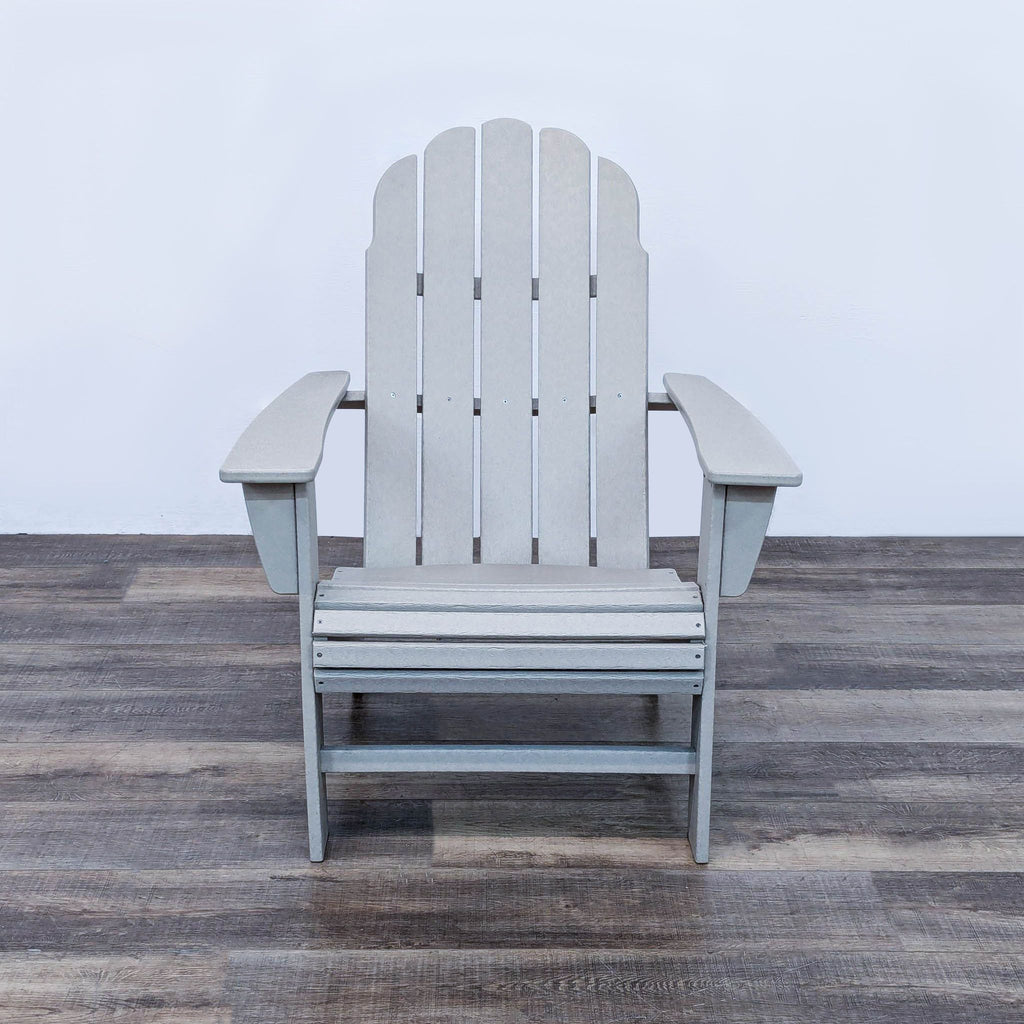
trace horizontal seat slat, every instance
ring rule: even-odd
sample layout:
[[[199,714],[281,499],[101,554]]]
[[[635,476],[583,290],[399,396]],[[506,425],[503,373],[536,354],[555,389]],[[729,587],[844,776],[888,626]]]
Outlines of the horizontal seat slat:
[[[435,611],[373,609],[369,610],[316,610],[313,627],[314,636],[365,637],[479,639],[586,639],[657,640],[700,639],[704,637],[703,613],[663,612],[623,612],[603,610],[544,612],[512,611],[461,611],[450,609]]]
[[[318,592],[316,606],[318,610],[444,611],[561,612],[673,612],[702,613],[703,607],[699,592],[673,593],[653,591],[551,590],[525,592],[453,588],[440,592],[420,590],[407,591],[399,588],[383,589],[354,588],[326,589]]]
[[[518,671],[341,669],[322,669],[314,672],[316,689],[323,693],[446,693],[533,694],[625,694],[642,695],[675,693],[698,694],[703,690],[703,672],[699,670],[675,671],[616,671],[596,672],[574,671]]]
[[[484,611],[497,610],[513,612],[573,611],[702,612],[702,600],[697,584],[681,582],[673,570],[610,571],[586,567],[534,565],[512,566],[471,565],[467,566],[419,566],[396,570],[338,569],[333,579],[317,586],[317,610],[435,610]]]
[[[627,670],[699,670],[704,668],[705,646],[698,642],[655,642],[651,643],[544,641],[501,642],[385,641],[313,639],[314,668],[453,669]]]
[[[606,590],[639,589],[695,589],[695,584],[682,582],[673,569],[634,570],[612,569],[590,566],[569,566],[546,564],[499,565],[483,564],[459,565],[417,565],[394,568],[343,567],[336,569],[331,580],[323,582],[321,586],[401,587],[405,589],[454,587],[491,588],[580,588]]]
[[[346,747],[323,747],[320,752],[320,769],[326,772],[448,772],[584,773],[693,774],[697,765],[693,748],[678,745],[595,745],[571,744],[563,745],[517,744],[512,745],[426,744],[381,745],[359,744]]]

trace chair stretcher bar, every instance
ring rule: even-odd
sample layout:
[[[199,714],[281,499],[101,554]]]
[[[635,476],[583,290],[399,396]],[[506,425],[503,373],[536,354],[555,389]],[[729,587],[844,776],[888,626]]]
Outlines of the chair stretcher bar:
[[[359,744],[345,747],[327,746],[320,750],[320,768],[322,772],[345,773],[370,772],[487,772],[554,773],[695,774],[696,756],[692,748],[675,745],[561,745],[515,744],[511,745],[431,744]]]

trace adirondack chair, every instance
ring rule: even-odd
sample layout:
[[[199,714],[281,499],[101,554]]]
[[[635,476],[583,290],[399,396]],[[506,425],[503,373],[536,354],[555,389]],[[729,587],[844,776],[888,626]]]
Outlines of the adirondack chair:
[[[703,376],[666,374],[665,393],[648,393],[647,342],[648,258],[638,239],[638,197],[629,176],[609,159],[597,160],[596,275],[591,274],[591,158],[586,145],[567,131],[545,128],[539,136],[538,277],[533,277],[533,131],[525,122],[499,118],[481,127],[480,274],[475,276],[476,130],[456,127],[430,141],[423,159],[422,272],[418,269],[417,157],[407,155],[384,172],[374,196],[373,237],[366,254],[366,387],[351,391],[348,371],[311,372],[281,394],[247,427],[220,470],[221,480],[241,483],[259,555],[272,590],[300,596],[301,686],[310,859],[323,860],[328,834],[325,775],[334,772],[510,772],[662,773],[689,775],[688,835],[695,862],[708,861],[713,714],[719,598],[745,592],[761,548],[777,488],[802,482],[798,468],[757,418]],[[686,694],[693,701],[690,743],[636,745],[324,744],[323,694],[451,693],[451,715],[458,715],[458,694]],[[649,569],[647,421],[649,411],[676,409],[689,427],[704,476],[697,582],[685,583],[671,569]],[[342,568],[320,582],[314,485],[327,426],[337,408],[366,410],[364,566]],[[479,506],[479,562],[474,558],[474,502]],[[474,452],[474,418],[479,422],[479,465]],[[591,565],[591,529],[596,537],[596,565]],[[596,345],[591,351],[591,318],[596,315]],[[532,304],[537,303],[536,358]],[[589,472],[594,438],[596,474]]]

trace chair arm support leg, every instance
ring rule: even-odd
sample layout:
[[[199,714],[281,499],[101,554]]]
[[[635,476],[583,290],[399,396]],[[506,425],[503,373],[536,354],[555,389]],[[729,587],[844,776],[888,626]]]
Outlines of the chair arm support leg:
[[[243,492],[257,550],[271,589],[277,594],[297,594],[315,590],[318,577],[318,565],[304,569],[299,554],[299,546],[304,530],[316,544],[315,495],[313,482],[302,484],[281,484],[243,483]]]
[[[720,581],[717,596],[740,597],[748,587],[761,550],[773,507],[776,487],[721,485],[705,480],[701,534],[699,546],[698,582],[704,591],[717,572]],[[718,514],[722,517],[716,534],[715,526]]]
[[[295,594],[299,592],[299,581],[297,551],[296,489],[305,485],[283,484],[243,483],[243,493],[257,550],[271,589],[277,594]]]
[[[721,576],[721,596],[739,597],[747,590],[760,553],[772,511],[776,491],[775,487],[729,485],[725,488],[725,508]]]

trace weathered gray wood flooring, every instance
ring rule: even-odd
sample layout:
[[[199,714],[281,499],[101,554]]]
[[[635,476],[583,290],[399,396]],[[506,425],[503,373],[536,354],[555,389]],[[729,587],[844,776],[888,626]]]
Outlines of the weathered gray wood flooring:
[[[685,781],[650,777],[353,777],[332,779],[330,859],[312,867],[306,858],[294,600],[269,595],[248,537],[0,537],[0,1021],[255,1022],[736,1022],[755,1024],[1024,1021],[1024,539],[771,539],[748,596],[725,604],[710,866],[695,867],[684,839]],[[686,734],[684,702],[638,698],[368,697],[327,703],[331,739],[653,739]],[[693,572],[694,542],[659,538],[652,561]],[[324,567],[358,561],[355,541],[325,540]]]

